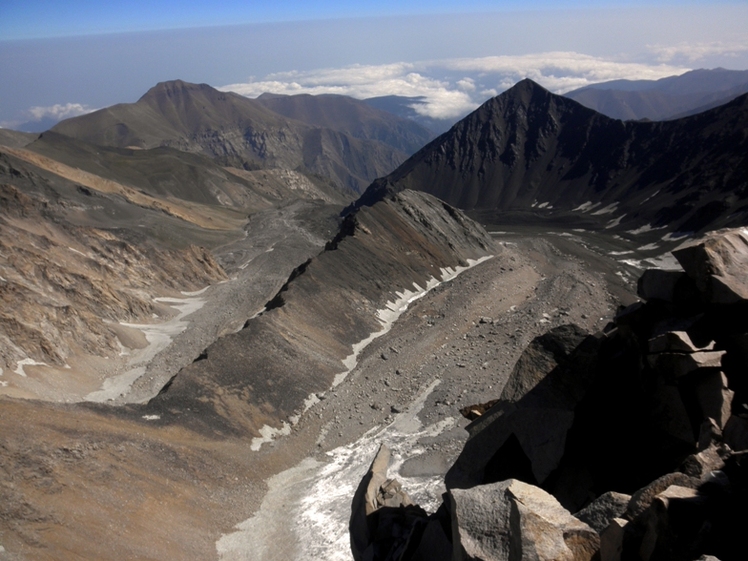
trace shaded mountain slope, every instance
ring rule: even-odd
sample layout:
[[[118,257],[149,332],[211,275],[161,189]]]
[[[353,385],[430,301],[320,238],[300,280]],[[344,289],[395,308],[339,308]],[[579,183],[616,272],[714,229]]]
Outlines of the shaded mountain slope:
[[[14,148],[20,148],[34,141],[38,136],[38,134],[22,132],[10,129],[0,128],[0,145],[2,145]]]
[[[347,96],[330,94],[318,95],[301,94],[292,96],[266,93],[257,98],[258,102],[277,114],[318,127],[340,131],[359,139],[378,141],[408,154],[414,153],[434,137],[434,134],[414,121],[399,117],[390,112],[378,109],[368,103]]]
[[[258,102],[230,92],[221,92],[205,84],[197,85],[176,80],[157,84],[135,103],[118,105],[61,122],[50,130],[57,133],[105,146],[146,149],[164,147],[203,154],[223,164],[249,169],[278,168],[306,171],[327,177],[348,195],[359,192],[373,179],[390,171],[406,158],[406,153],[376,141],[355,138],[341,131],[309,125],[286,118],[268,109]]]
[[[236,173],[221,166],[211,159],[199,154],[189,153],[165,147],[143,150],[123,149],[103,147],[48,131],[26,148],[31,151],[104,178],[129,185],[153,196],[236,209],[246,213],[254,212],[283,202],[301,198],[317,198],[340,202],[346,200],[331,186],[318,180],[313,188],[302,191],[290,189],[268,190]]]
[[[442,280],[445,268],[463,265],[494,252],[496,248],[483,230],[460,212],[425,194],[406,191],[348,216],[336,237],[319,256],[298,268],[264,313],[249,321],[240,332],[221,338],[207,349],[201,359],[179,372],[148,406],[148,414],[161,416],[164,423],[180,422],[207,432],[259,435],[264,424],[279,428],[285,420],[300,413],[311,395],[328,390],[336,378],[351,368],[353,348],[386,325],[379,318],[387,316],[388,304],[396,311],[405,301],[394,304],[404,291],[424,290],[431,279]]]
[[[710,70],[703,69],[691,71],[679,76],[673,76],[655,80],[618,80],[596,84],[566,93],[565,96],[610,117],[625,120],[637,120],[641,119],[660,120],[676,118],[697,113],[726,103],[738,96],[748,92],[748,71],[736,71],[719,68]]]
[[[748,211],[748,94],[726,105],[701,114],[675,121],[644,123],[610,119],[561,96],[555,95],[526,79],[503,94],[491,100],[413,156],[390,175],[374,182],[356,204],[370,204],[386,193],[408,188],[424,190],[491,223],[546,219],[563,224],[594,228],[605,227],[619,231],[643,228],[662,228],[672,232],[687,232],[746,223]]]

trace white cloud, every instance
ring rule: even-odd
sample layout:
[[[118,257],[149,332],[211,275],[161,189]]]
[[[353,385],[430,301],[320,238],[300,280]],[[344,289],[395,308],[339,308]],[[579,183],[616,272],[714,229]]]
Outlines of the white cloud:
[[[748,53],[748,39],[741,42],[724,42],[720,41],[712,42],[700,42],[688,43],[684,42],[674,45],[648,45],[647,47],[661,62],[669,62],[675,60],[685,60],[691,62],[696,62],[711,56],[736,57],[742,54]]]
[[[91,112],[95,110],[85,105],[77,103],[69,103],[65,104],[56,104],[51,106],[43,107],[37,106],[31,107],[28,111],[33,121],[40,121],[45,118],[50,118],[59,121],[68,118],[77,116]]]
[[[617,79],[657,79],[686,72],[689,68],[660,62],[653,64],[619,61],[572,52],[548,52],[514,56],[496,56],[473,58],[459,58],[408,63],[404,62],[379,65],[357,65],[335,68],[275,73],[258,80],[224,86],[218,89],[235,92],[250,97],[256,97],[265,92],[291,95],[303,93],[313,94],[334,93],[361,99],[385,95],[416,96],[424,98],[425,103],[414,105],[413,109],[424,116],[447,119],[461,117],[487,99],[508,88],[523,78],[530,78],[554,92],[563,93],[595,83]]]

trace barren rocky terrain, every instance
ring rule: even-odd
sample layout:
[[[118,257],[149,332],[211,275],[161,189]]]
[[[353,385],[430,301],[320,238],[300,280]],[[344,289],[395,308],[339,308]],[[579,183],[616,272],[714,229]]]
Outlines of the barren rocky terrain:
[[[627,323],[610,324],[624,305],[636,319],[637,280],[645,268],[678,266],[666,253],[684,240],[687,221],[674,228],[654,204],[618,217],[613,199],[629,188],[585,167],[606,166],[589,131],[671,131],[674,139],[688,134],[665,125],[645,128],[610,121],[525,81],[426,147],[391,176],[375,183],[358,203],[343,210],[343,189],[297,165],[260,164],[243,137],[223,147],[245,153],[207,159],[222,147],[221,136],[187,130],[195,100],[211,101],[210,119],[235,111],[267,113],[208,87],[178,82],[158,85],[138,103],[107,110],[57,128],[79,133],[77,141],[53,132],[36,139],[7,134],[0,152],[0,286],[4,368],[0,373],[0,559],[87,559],[350,560],[366,546],[354,530],[357,503],[372,460],[382,444],[391,451],[390,471],[417,504],[432,513],[441,506],[447,473],[466,449],[468,419],[491,410],[510,378],[510,393],[522,394],[521,356],[554,327],[573,334],[610,332]],[[738,171],[721,174],[707,197],[688,206],[701,229],[740,219],[743,207],[745,157],[735,146],[722,154]],[[745,141],[743,99],[727,108],[736,130],[707,128],[711,139]],[[465,204],[470,216],[423,191],[476,199],[461,187],[473,185],[491,205]],[[690,281],[679,281],[678,302],[689,296],[685,312],[655,303],[645,310],[682,314],[703,305]],[[581,148],[565,144],[569,134],[551,135],[561,121],[588,149],[579,176],[564,167]],[[164,143],[139,111],[145,106],[180,134]],[[540,185],[531,176],[556,160],[554,151],[563,155],[554,184]],[[282,98],[287,110],[318,119],[322,107]],[[567,200],[545,198],[559,184],[572,190],[582,180],[586,190]],[[714,213],[700,210],[736,184],[736,194]],[[100,128],[127,113],[133,128]],[[417,174],[443,182],[408,189]],[[647,191],[628,200],[632,210],[656,195]],[[508,176],[503,194],[485,178]],[[636,168],[636,182],[648,178],[647,162]],[[707,161],[704,177],[716,178],[718,165]],[[680,418],[677,437],[694,438]],[[698,116],[687,122],[698,130],[709,118]],[[265,145],[287,148],[276,134]],[[689,185],[700,182],[699,174],[683,176]],[[174,149],[189,139],[191,154]],[[319,169],[337,165],[331,155]],[[283,126],[279,116],[270,116],[273,127]],[[90,144],[104,135],[109,146]],[[377,128],[356,134],[385,134]]]

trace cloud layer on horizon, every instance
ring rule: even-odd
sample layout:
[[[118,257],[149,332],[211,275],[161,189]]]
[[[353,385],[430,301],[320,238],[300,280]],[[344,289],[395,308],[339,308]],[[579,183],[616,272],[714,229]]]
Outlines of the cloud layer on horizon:
[[[361,99],[389,95],[423,98],[424,103],[414,104],[413,109],[423,116],[439,119],[453,119],[465,115],[487,99],[505,90],[524,78],[529,78],[556,93],[563,93],[595,83],[618,79],[653,80],[686,72],[691,68],[666,62],[650,63],[618,61],[572,52],[547,52],[514,56],[498,56],[463,58],[375,65],[353,65],[340,68],[323,68],[315,70],[273,73],[260,79],[250,78],[247,82],[231,84],[218,88],[254,98],[266,92],[289,95],[302,94],[339,94]]]

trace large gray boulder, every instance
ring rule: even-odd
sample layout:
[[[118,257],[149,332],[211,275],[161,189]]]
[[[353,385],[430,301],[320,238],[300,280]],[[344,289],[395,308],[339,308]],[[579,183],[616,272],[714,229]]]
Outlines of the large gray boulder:
[[[718,304],[731,304],[748,300],[748,277],[745,272],[748,268],[748,230],[742,228],[712,232],[695,242],[688,243],[672,252],[685,271],[695,282],[707,303]]]
[[[502,482],[480,486],[467,490],[454,489],[449,492],[453,534],[454,561],[479,559],[487,561],[517,561],[521,560],[544,561],[586,561],[594,558],[599,550],[599,537],[593,529],[573,516],[550,494],[535,486],[513,479]]]

